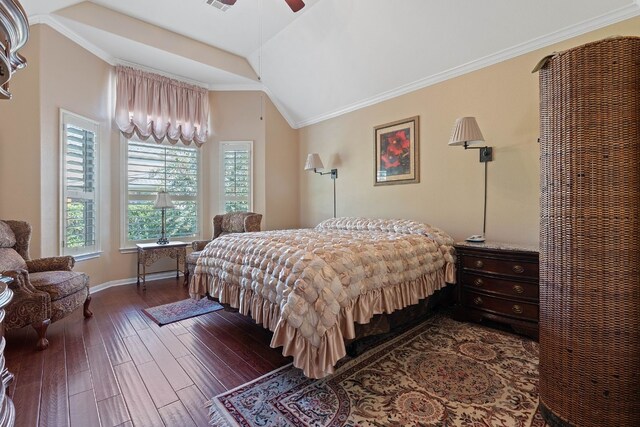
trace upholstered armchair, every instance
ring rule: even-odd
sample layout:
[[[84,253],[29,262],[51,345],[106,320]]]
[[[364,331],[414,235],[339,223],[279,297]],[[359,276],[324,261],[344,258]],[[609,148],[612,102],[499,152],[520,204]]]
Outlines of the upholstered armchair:
[[[193,251],[188,255],[186,259],[189,276],[193,277],[198,258],[201,252],[210,241],[217,238],[222,235],[233,233],[252,232],[261,230],[262,214],[247,212],[233,212],[225,214],[213,216],[213,227],[214,233],[211,240],[199,240],[191,242]]]
[[[72,271],[75,261],[73,257],[69,256],[30,259],[29,246],[31,235],[31,226],[25,221],[0,220],[0,274],[14,278],[10,286],[15,296],[6,308],[6,316],[4,324],[7,329],[15,329],[30,325],[36,330],[38,337],[36,348],[42,350],[48,347],[46,332],[49,324],[66,316],[84,304],[84,316],[88,318],[92,316],[89,306],[91,299],[89,292],[89,279],[86,274]]]

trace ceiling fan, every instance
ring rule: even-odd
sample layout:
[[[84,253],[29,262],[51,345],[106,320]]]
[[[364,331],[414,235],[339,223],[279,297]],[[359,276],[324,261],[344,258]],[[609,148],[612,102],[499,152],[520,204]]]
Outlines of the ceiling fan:
[[[303,1],[301,0],[284,0],[289,6],[294,13],[297,12],[302,9],[305,5]],[[226,5],[231,6],[235,4],[237,0],[218,0],[222,3]]]

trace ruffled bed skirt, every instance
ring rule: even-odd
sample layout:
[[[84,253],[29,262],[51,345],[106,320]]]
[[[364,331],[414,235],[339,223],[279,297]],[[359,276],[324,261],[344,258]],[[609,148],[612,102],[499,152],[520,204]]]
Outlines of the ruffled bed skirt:
[[[274,333],[270,344],[272,348],[283,347],[282,355],[293,356],[293,365],[302,370],[308,378],[321,378],[333,373],[335,364],[346,355],[345,340],[356,338],[354,322],[366,324],[377,314],[389,314],[397,310],[416,304],[446,286],[447,282],[455,283],[455,272],[453,264],[447,263],[445,268],[426,275],[416,280],[380,289],[376,289],[357,297],[347,306],[341,308],[338,317],[338,322],[329,328],[321,338],[319,346],[315,346],[301,334],[299,330],[289,325],[286,319],[280,319],[280,308],[278,304],[265,299],[260,295],[254,294],[252,290],[228,283],[204,273],[196,273],[190,296],[196,298],[206,293],[223,303],[239,310],[241,314],[252,317],[255,321]]]

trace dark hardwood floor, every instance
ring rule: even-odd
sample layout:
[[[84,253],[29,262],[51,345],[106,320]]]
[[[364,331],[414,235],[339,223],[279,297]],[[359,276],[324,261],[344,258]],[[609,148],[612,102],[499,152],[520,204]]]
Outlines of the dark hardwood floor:
[[[49,348],[40,352],[35,350],[36,335],[31,327],[7,332],[6,364],[15,377],[8,390],[16,406],[17,416],[16,426],[82,426],[208,426],[208,409],[204,406],[211,397],[247,382],[290,362],[290,358],[283,357],[280,349],[269,348],[271,333],[241,314],[223,310],[159,327],[140,311],[144,308],[188,298],[187,289],[179,278],[148,282],[146,292],[139,290],[135,284],[111,288],[93,295],[91,306],[94,316],[87,320],[82,318],[82,309],[51,325],[48,332]]]

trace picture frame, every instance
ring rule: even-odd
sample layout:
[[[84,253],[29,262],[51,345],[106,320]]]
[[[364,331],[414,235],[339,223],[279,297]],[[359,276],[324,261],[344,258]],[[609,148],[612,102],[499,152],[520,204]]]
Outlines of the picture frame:
[[[374,127],[374,186],[419,183],[420,168],[419,157],[419,115]]]

